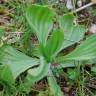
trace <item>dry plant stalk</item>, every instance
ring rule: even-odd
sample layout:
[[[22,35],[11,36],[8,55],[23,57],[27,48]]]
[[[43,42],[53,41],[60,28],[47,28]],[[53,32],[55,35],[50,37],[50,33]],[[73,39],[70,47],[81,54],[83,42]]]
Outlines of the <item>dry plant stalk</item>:
[[[96,4],[96,0],[91,0],[91,2],[79,8],[72,12],[74,13],[78,12],[82,10],[95,4]]]

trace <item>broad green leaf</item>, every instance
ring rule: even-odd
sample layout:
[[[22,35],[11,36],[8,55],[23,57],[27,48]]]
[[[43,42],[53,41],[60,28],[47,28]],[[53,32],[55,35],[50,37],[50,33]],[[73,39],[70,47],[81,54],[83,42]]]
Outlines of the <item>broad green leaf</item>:
[[[90,59],[92,60],[83,61],[85,62],[81,61],[75,60],[77,61],[73,60],[65,60],[60,62],[56,61],[59,63],[57,66],[53,66],[57,69],[60,69],[70,67],[70,68],[73,67],[77,67],[83,65],[81,64],[86,65],[92,65],[96,63],[96,59]]]
[[[69,60],[78,60],[78,61],[82,60],[86,60],[95,59],[96,57],[96,34],[93,35],[87,38],[87,40],[86,40],[82,43],[73,51],[69,54],[65,56],[58,58],[59,61]],[[61,59],[62,60],[60,60],[60,59]]]
[[[59,52],[64,40],[64,34],[62,30],[57,30],[52,33],[52,38],[51,36],[47,42],[45,49],[45,55],[44,53],[45,57],[49,60],[47,61],[51,61],[58,53]]]
[[[43,57],[41,57],[40,64],[38,67],[28,70],[28,74],[27,79],[33,79],[30,81],[34,83],[33,84],[41,79],[45,76],[46,76],[49,70],[50,66],[50,64],[46,64],[46,62]]]
[[[0,80],[7,83],[8,85],[11,84],[9,85],[14,84],[14,81],[13,76],[11,72],[11,70],[9,66],[5,64],[6,65],[0,65]]]
[[[28,7],[26,12],[26,16],[27,20],[31,27],[36,33],[36,35],[39,41],[39,43],[43,44],[45,47],[46,43],[46,42],[48,35],[52,29],[53,25],[54,12],[46,6],[36,5],[32,5]]]
[[[50,90],[52,94],[52,96],[64,96],[63,93],[60,88],[56,81],[55,77],[51,74],[49,72],[49,76],[47,77],[50,89]]]
[[[22,53],[18,51],[10,46],[6,46],[8,45],[4,46],[1,48],[0,49],[0,63],[3,64],[7,64],[10,68],[15,79],[18,75],[19,75],[26,70],[31,67],[33,67],[37,65],[39,65],[39,63],[38,59],[36,59],[29,57]]]
[[[85,27],[82,25],[75,25],[73,24],[74,16],[71,14],[67,14],[65,15],[59,19],[59,21],[60,27],[64,30],[64,34],[65,38],[64,36],[64,41],[63,45],[61,49],[63,49],[72,45],[78,42],[83,39],[84,35],[86,31]]]
[[[62,62],[58,62],[61,63],[56,66],[55,67],[55,68],[60,69],[70,67],[76,67],[82,64],[82,62],[71,60],[65,60]],[[87,64],[88,64],[88,63],[87,62]]]
[[[66,32],[69,32],[69,30],[72,30],[74,17],[73,14],[65,14],[64,16],[60,17],[59,22],[61,28],[65,31],[65,37],[69,37],[68,36],[70,37]]]
[[[20,86],[25,86],[20,90],[27,91],[28,92],[33,85],[44,77],[47,76],[50,66],[50,64],[46,64],[46,62],[42,56],[40,59],[40,65],[37,67],[32,68],[29,70],[28,71],[27,77],[26,78],[24,82],[25,83]]]

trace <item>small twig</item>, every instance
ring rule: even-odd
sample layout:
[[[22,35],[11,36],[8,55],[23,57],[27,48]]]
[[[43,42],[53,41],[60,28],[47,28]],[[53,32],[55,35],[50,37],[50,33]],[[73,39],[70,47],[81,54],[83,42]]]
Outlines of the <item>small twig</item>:
[[[76,12],[78,12],[84,9],[93,5],[95,3],[92,2],[90,3],[89,3],[77,9],[76,8]]]
[[[72,13],[74,13],[78,12],[82,10],[95,4],[96,4],[96,2],[93,2],[93,1],[89,3],[73,11]]]

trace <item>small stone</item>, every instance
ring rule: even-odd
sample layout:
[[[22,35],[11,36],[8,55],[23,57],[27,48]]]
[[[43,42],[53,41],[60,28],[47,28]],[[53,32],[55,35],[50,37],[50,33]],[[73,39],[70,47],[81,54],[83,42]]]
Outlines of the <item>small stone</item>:
[[[66,7],[69,9],[67,10],[72,10],[73,8],[72,0],[67,0]]]
[[[80,0],[77,1],[77,6],[80,7],[82,6],[82,1]]]
[[[96,33],[96,24],[92,24],[90,28],[89,27],[89,32],[92,33]]]
[[[91,0],[92,2],[96,4],[96,0]]]

